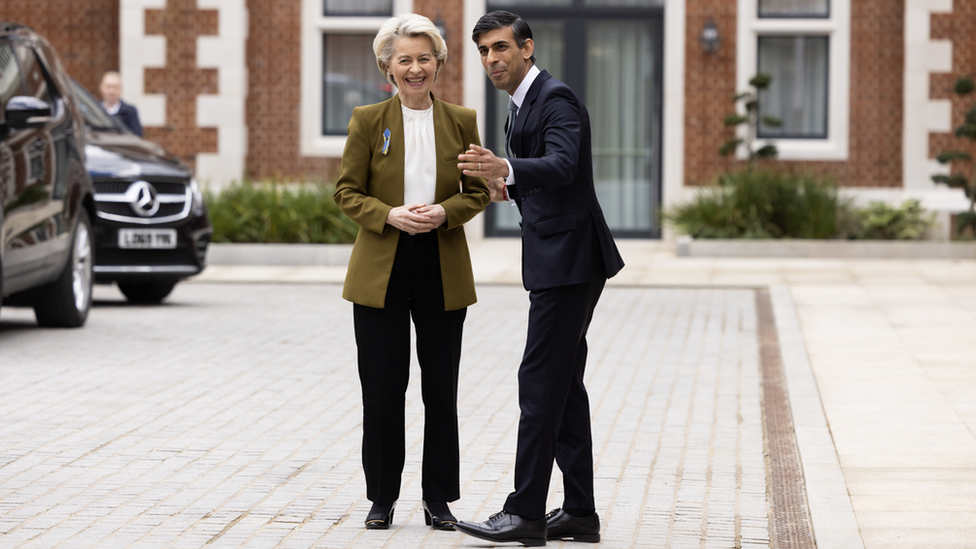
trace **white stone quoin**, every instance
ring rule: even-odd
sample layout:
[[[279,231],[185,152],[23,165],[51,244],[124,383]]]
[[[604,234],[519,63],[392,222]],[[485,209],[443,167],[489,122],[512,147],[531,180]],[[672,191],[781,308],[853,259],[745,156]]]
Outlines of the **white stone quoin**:
[[[930,74],[937,72],[952,72],[952,43],[944,40],[931,41],[931,13],[950,13],[953,8],[952,0],[906,0],[905,31],[903,170],[904,189],[909,190],[932,190],[935,186],[930,177],[936,173],[947,173],[947,168],[929,158],[929,132],[951,132],[951,102],[947,100],[932,100],[929,96]]]
[[[145,94],[145,68],[163,68],[166,64],[166,38],[162,36],[145,36],[145,13],[147,9],[165,9],[167,0],[120,0],[120,51],[120,71],[122,82],[122,96],[125,101],[134,104],[139,110],[141,122],[145,126],[165,126],[166,98],[163,94]]]
[[[197,0],[198,10],[218,10],[218,36],[198,36],[197,41],[197,66],[201,69],[217,69],[218,79],[218,94],[197,95],[197,127],[216,127],[218,134],[218,147],[216,153],[201,153],[197,155],[196,171],[198,180],[212,187],[221,187],[242,178],[247,154],[247,130],[245,113],[247,90],[246,44],[248,31],[248,13],[245,0]]]

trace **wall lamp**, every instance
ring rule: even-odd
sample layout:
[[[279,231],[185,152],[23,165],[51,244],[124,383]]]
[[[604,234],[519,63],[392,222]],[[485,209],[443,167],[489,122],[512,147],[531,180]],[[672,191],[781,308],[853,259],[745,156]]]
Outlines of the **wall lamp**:
[[[447,28],[446,24],[442,18],[439,9],[436,16],[434,24],[442,38],[446,43],[448,36]]]
[[[721,41],[721,37],[717,27],[713,19],[709,17],[704,26],[699,37],[700,44],[703,50],[710,55],[714,54],[717,50]]]

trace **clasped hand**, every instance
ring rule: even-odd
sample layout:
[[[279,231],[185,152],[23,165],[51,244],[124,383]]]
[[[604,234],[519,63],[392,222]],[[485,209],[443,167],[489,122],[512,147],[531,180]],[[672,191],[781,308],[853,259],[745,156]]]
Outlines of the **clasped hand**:
[[[423,204],[410,204],[392,208],[388,214],[387,223],[397,229],[412,235],[429,232],[436,229],[446,221],[446,212],[440,204],[427,205]]]

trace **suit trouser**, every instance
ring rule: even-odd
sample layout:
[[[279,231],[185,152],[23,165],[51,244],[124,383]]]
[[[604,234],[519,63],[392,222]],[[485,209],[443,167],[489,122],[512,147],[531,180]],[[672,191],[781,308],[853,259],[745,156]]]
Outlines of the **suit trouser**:
[[[423,498],[428,501],[453,501],[459,498],[459,451],[457,409],[457,390],[462,331],[467,308],[445,312],[436,233],[429,233],[413,236],[403,233],[400,238],[383,309],[354,305],[354,321],[363,398],[363,442],[362,455],[368,499],[382,505],[399,499],[401,477],[405,458],[405,394],[409,379],[410,351],[410,321],[412,316],[417,336],[417,351],[421,372],[422,395],[425,411],[422,477]]]
[[[564,475],[564,508],[585,511],[595,510],[593,480],[592,443],[588,397],[583,381],[587,352],[586,333],[606,281],[602,278],[586,283],[530,292],[530,303],[527,342],[519,372],[519,391],[520,415],[515,470],[515,491],[508,496],[504,509],[531,521],[544,517],[554,459]]]

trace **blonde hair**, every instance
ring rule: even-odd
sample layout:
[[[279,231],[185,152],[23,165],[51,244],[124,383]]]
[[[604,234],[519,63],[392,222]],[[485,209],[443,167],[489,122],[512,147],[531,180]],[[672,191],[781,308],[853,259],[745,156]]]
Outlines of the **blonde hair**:
[[[382,25],[373,41],[373,47],[378,68],[391,84],[396,85],[394,78],[387,68],[392,61],[396,42],[400,37],[426,37],[430,40],[437,65],[435,71],[435,82],[438,73],[446,62],[448,57],[447,46],[436,26],[426,17],[416,14],[403,14],[392,17]]]

